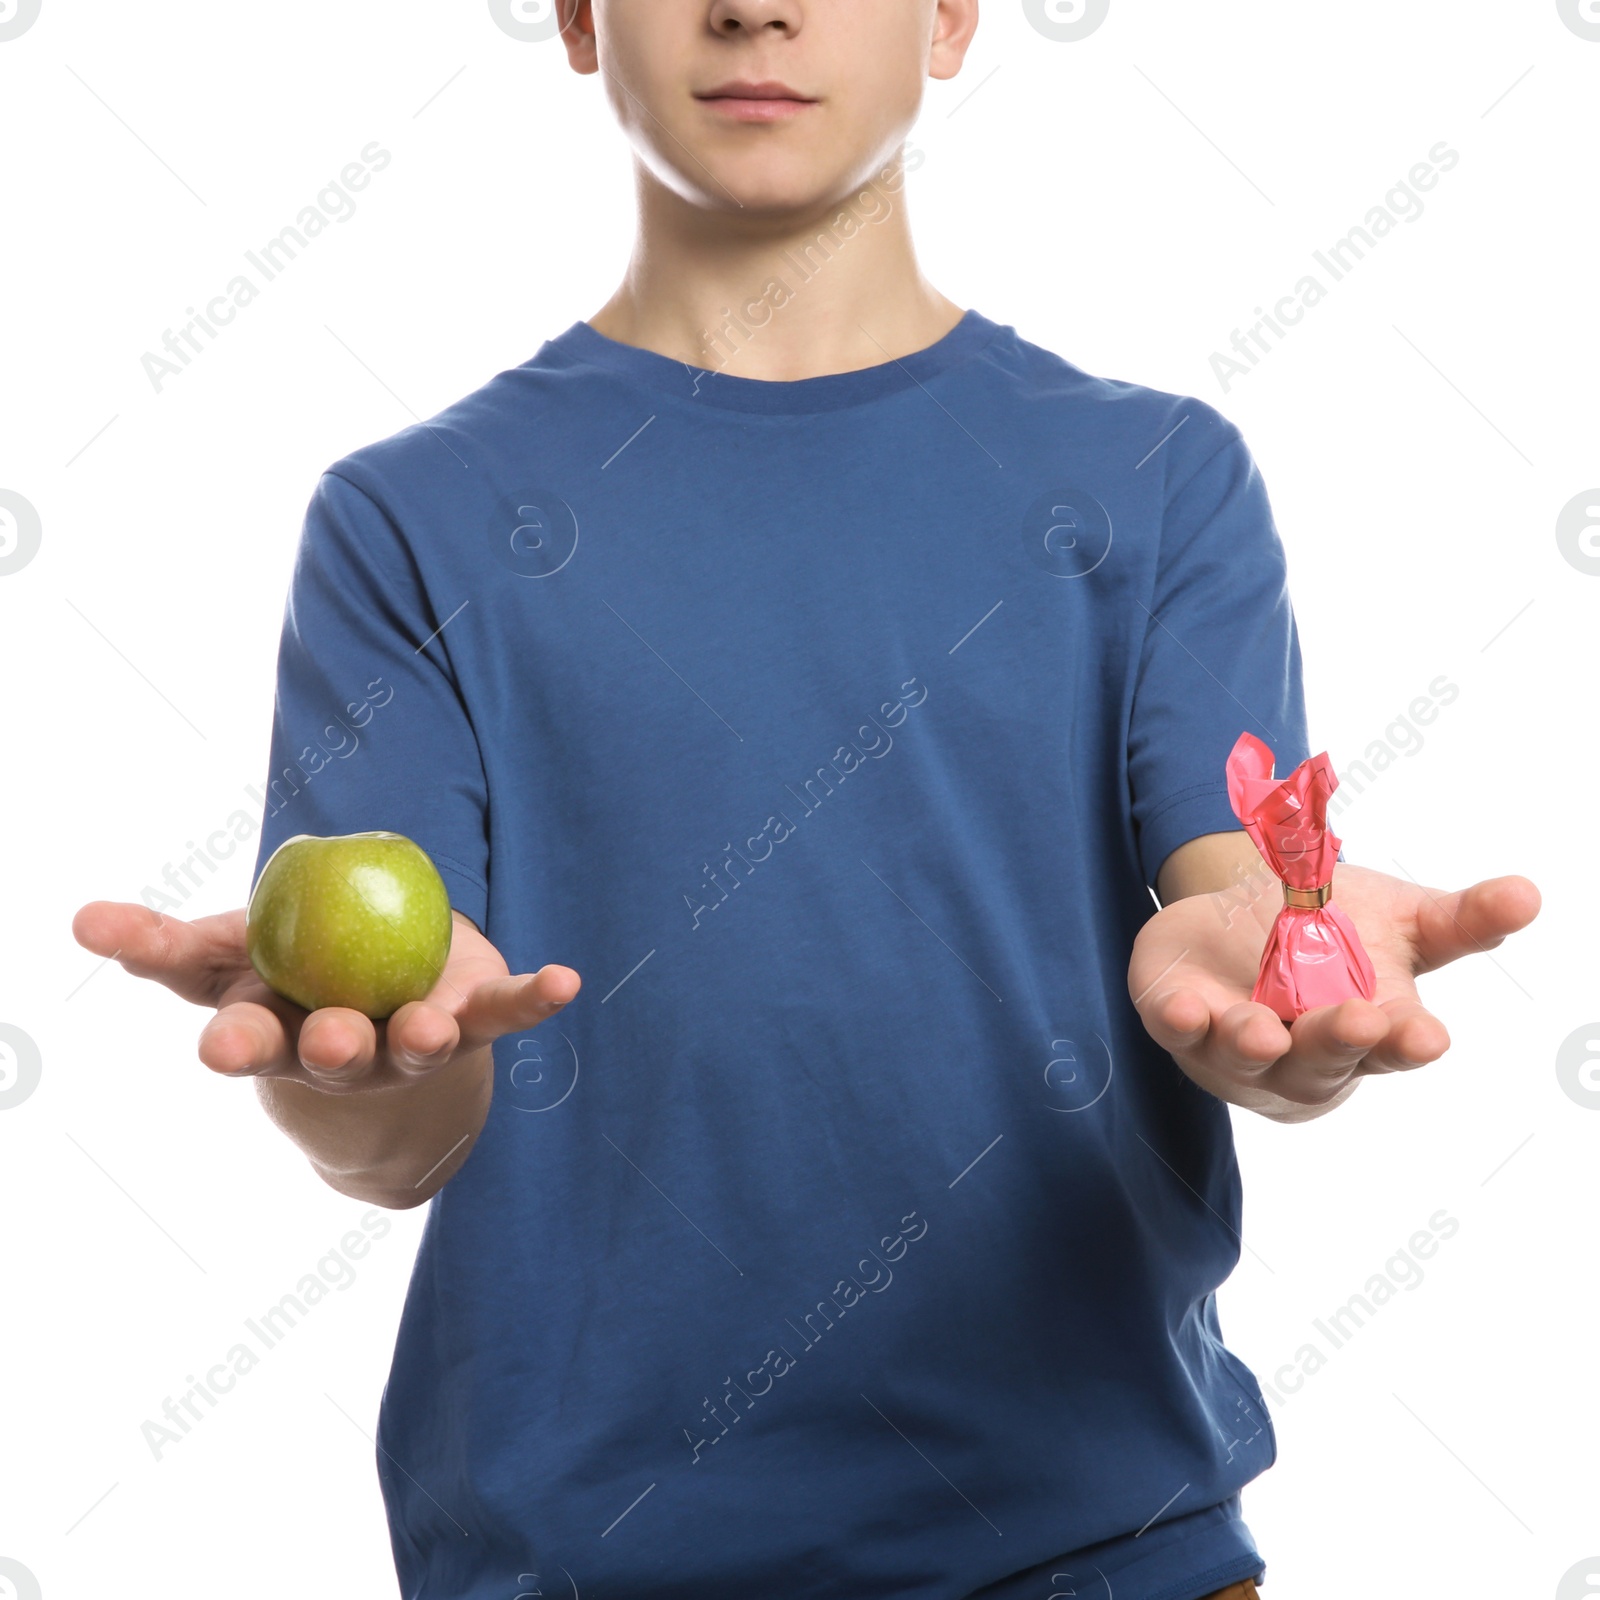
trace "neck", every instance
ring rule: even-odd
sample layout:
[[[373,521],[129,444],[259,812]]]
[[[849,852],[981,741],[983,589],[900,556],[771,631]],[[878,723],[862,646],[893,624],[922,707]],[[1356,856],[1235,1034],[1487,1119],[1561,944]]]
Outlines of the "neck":
[[[766,381],[789,381],[879,365],[934,344],[957,324],[963,311],[926,282],[916,261],[899,164],[844,199],[777,216],[740,210],[711,212],[690,204],[637,164],[638,232],[624,281],[600,311],[588,319],[596,332],[705,369]]]

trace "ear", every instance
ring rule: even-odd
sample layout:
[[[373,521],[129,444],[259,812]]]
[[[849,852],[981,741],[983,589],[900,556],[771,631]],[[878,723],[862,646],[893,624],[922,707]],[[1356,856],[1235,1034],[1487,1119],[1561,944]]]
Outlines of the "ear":
[[[956,77],[960,71],[979,22],[979,0],[936,0],[935,24],[931,47],[928,74],[932,78],[944,80]]]
[[[597,44],[592,6],[593,0],[555,0],[561,19],[561,36],[566,48],[572,69],[580,74],[591,75],[599,71]]]

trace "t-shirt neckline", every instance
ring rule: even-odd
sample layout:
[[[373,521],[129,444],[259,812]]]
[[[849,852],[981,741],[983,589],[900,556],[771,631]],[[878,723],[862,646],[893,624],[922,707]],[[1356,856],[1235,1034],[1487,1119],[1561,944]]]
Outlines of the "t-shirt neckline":
[[[918,385],[977,353],[1000,332],[1000,326],[970,307],[944,336],[918,351],[858,370],[789,381],[753,379],[732,374],[738,355],[731,357],[728,368],[700,367],[604,336],[583,319],[547,343],[546,350],[571,361],[600,366],[691,403],[756,414],[821,412],[855,406]]]

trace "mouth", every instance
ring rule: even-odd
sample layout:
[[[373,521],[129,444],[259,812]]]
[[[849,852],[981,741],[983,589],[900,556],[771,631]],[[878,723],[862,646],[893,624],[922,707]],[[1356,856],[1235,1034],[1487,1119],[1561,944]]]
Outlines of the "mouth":
[[[796,116],[818,102],[781,82],[771,81],[756,82],[734,81],[698,94],[694,97],[718,114],[746,122],[774,122]]]

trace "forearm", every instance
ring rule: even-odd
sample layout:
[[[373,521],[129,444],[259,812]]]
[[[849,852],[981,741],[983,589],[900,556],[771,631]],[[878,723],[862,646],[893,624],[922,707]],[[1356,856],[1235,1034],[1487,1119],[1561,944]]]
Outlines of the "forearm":
[[[1159,900],[1164,907],[1191,895],[1239,890],[1245,900],[1276,885],[1279,881],[1267,866],[1248,834],[1242,830],[1200,835],[1177,848],[1164,861],[1158,872],[1156,887]]]
[[[264,1077],[256,1080],[259,1099],[270,1118],[306,1155],[314,1170],[335,1190],[359,1201],[403,1210],[427,1202],[466,1160],[487,1118],[493,1089],[493,1051],[488,1047],[464,1055],[413,1083],[335,1095],[287,1079]]]

